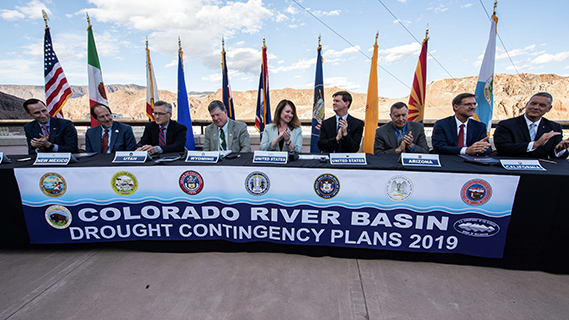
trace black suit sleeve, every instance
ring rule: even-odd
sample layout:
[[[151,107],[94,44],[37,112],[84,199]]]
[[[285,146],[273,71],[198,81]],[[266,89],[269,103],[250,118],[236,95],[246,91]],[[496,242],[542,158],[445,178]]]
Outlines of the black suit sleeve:
[[[139,148],[145,145],[153,145],[152,140],[152,122],[149,122],[145,124],[145,128],[143,134],[135,149],[138,148]]]
[[[187,127],[184,125],[177,122],[172,121],[168,126],[167,134],[167,144],[161,147],[164,153],[175,152],[179,152],[184,151],[185,144],[187,139],[186,140]]]
[[[336,142],[335,117],[324,120],[322,124],[319,139],[317,144],[319,149],[323,152],[330,153],[335,151],[338,145],[337,140]]]

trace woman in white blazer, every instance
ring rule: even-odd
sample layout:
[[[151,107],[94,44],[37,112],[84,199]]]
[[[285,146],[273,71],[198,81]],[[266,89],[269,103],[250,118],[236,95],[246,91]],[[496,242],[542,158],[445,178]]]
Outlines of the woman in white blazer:
[[[263,151],[295,151],[299,153],[302,151],[302,133],[300,121],[297,115],[295,106],[293,102],[289,100],[281,100],[277,106],[273,116],[274,121],[266,126],[262,134],[262,137],[259,149]]]

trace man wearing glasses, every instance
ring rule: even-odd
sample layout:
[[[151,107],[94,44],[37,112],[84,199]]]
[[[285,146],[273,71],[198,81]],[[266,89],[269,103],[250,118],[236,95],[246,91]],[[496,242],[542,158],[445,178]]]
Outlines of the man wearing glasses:
[[[486,130],[486,125],[471,118],[473,116],[477,106],[476,99],[476,95],[469,93],[462,93],[455,97],[452,101],[453,108],[455,115],[436,121],[433,130],[432,137],[433,153],[455,155],[463,154],[474,155],[487,155],[491,153],[491,149]]]
[[[162,101],[156,101],[154,104],[153,114],[155,121],[149,122],[145,125],[145,129],[140,141],[137,145],[137,151],[147,151],[151,155],[163,153],[178,152],[184,151],[184,149],[186,138],[187,127],[171,119],[172,113],[172,107],[169,103]]]
[[[228,117],[225,105],[219,100],[214,100],[209,104],[208,108],[213,122],[205,128],[204,138],[203,151],[225,151],[230,150],[237,153],[242,152],[251,152],[250,142],[246,124],[242,122],[236,121]]]

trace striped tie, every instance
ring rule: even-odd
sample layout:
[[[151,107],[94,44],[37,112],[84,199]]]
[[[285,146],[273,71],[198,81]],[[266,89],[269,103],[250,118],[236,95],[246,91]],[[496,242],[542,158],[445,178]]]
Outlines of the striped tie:
[[[164,146],[166,144],[165,137],[165,132],[166,128],[165,127],[161,127],[160,129],[159,138],[159,144],[160,146]]]
[[[48,139],[49,139],[49,130],[47,126],[48,125],[42,125],[42,127],[43,131],[42,129],[45,138]]]
[[[109,137],[109,129],[107,128],[105,128],[105,131],[102,138],[101,143],[101,149],[102,153],[107,153],[108,149]]]

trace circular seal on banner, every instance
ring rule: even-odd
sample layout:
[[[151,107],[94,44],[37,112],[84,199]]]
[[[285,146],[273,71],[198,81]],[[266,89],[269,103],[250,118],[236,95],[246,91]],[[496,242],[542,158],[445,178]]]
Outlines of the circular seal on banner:
[[[340,184],[339,179],[335,176],[331,174],[326,173],[321,175],[316,178],[314,185],[314,190],[318,196],[324,199],[330,199],[336,196],[340,189]]]
[[[50,197],[59,197],[63,195],[66,191],[67,185],[65,180],[62,176],[54,172],[50,172],[45,174],[40,178],[39,185],[41,191],[46,195]]]
[[[204,184],[202,176],[198,173],[194,171],[191,170],[183,172],[179,179],[179,185],[182,190],[186,193],[190,195],[195,195],[201,192]]]
[[[136,177],[132,173],[125,171],[119,171],[112,176],[111,181],[111,186],[114,191],[118,194],[122,196],[128,196],[132,194],[137,190],[138,186],[138,182]]]
[[[406,177],[401,175],[396,175],[398,176],[394,176],[388,180],[385,186],[385,193],[390,200],[397,202],[401,202],[406,200],[410,198],[413,193],[414,189],[414,185],[410,179]]]
[[[463,185],[461,192],[461,197],[463,201],[467,204],[475,206],[476,205],[481,205],[487,202],[491,197],[492,193],[492,189],[488,182],[484,180],[480,179],[472,179]]]
[[[478,218],[464,218],[457,221],[453,224],[453,228],[458,232],[465,235],[475,237],[490,237],[495,235],[500,232],[500,228],[498,224],[492,221],[486,219]]]
[[[270,185],[270,181],[268,177],[264,172],[256,171],[251,173],[246,177],[245,182],[245,187],[248,192],[253,195],[258,196],[263,195],[269,191]]]
[[[60,205],[54,205],[47,208],[45,212],[45,218],[49,225],[57,229],[65,229],[71,224],[72,218],[71,212],[65,207]]]

